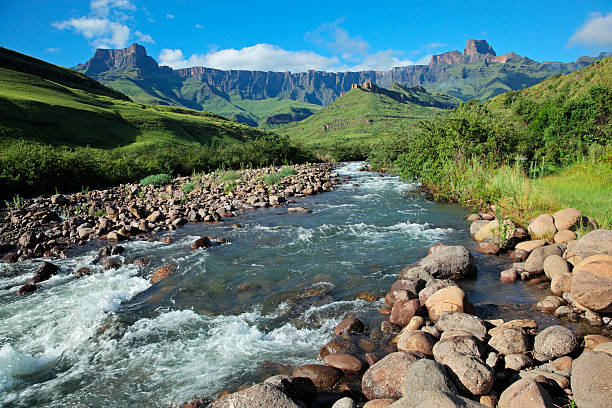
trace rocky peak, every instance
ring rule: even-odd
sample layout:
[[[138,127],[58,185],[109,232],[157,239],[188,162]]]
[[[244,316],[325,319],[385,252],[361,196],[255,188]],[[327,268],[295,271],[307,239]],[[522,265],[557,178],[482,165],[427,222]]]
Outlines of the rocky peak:
[[[470,55],[480,54],[484,54],[496,56],[495,52],[486,40],[482,40],[468,39],[464,50],[463,55],[469,56]]]
[[[121,71],[135,67],[145,71],[150,71],[158,68],[157,62],[152,58],[147,55],[145,47],[139,44],[135,43],[126,48],[120,49],[97,49],[93,57],[87,63],[78,65],[75,69],[91,76],[104,72],[111,71]]]

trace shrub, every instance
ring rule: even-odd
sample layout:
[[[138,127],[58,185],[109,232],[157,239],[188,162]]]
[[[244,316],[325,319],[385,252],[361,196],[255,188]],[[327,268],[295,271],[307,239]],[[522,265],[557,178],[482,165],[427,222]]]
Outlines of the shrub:
[[[168,174],[162,173],[161,174],[157,174],[148,176],[140,180],[140,184],[144,186],[146,186],[152,184],[156,187],[161,187],[170,184],[172,179],[170,178],[172,177]]]
[[[281,179],[279,173],[270,173],[272,174],[267,175],[264,180],[265,184],[270,185],[275,185],[279,183]]]
[[[296,169],[292,167],[285,167],[278,173],[281,178],[287,177],[289,176],[296,175],[297,173]]]
[[[194,184],[190,182],[186,182],[188,183],[184,183],[181,188],[184,193],[187,194],[194,190]]]

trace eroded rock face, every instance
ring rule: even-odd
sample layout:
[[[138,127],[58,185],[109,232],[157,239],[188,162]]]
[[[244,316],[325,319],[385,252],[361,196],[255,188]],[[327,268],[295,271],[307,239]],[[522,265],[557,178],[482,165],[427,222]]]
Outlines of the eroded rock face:
[[[535,337],[534,344],[534,357],[540,361],[547,361],[570,354],[575,349],[578,344],[577,336],[570,330],[564,326],[554,325],[546,328]]]
[[[574,268],[571,286],[571,293],[574,300],[593,311],[607,313],[612,312],[612,256],[604,255],[595,255],[587,258],[582,261]]]
[[[264,383],[258,384],[241,391],[221,397],[210,406],[213,408],[255,407],[286,408],[300,408],[300,406],[286,395],[279,389],[273,385]]]
[[[408,374],[411,365],[425,356],[424,354],[416,352],[396,352],[388,355],[370,367],[363,376],[362,381],[362,393],[369,399],[399,399],[402,395],[402,384]]]
[[[578,407],[601,408],[607,408],[612,406],[612,356],[606,353],[593,351],[584,353],[579,357],[573,361],[571,379],[571,383],[574,399]]]
[[[498,404],[498,408],[511,408],[522,407],[545,408],[554,408],[553,401],[545,389],[534,380],[530,378],[525,378],[517,381],[510,386],[501,395]]]

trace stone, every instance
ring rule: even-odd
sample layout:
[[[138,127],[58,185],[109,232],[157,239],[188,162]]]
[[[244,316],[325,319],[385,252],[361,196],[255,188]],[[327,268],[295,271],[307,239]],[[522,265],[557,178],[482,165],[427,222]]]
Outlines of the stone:
[[[432,360],[423,359],[413,363],[402,385],[402,395],[406,397],[416,393],[420,393],[428,391],[436,391],[447,392],[453,394],[458,394],[458,390],[449,377],[446,368],[442,365]]]
[[[525,241],[521,242],[516,245],[515,249],[519,250],[518,249],[526,251],[528,253],[530,253],[535,249],[542,246],[545,246],[547,242],[544,240],[531,240],[529,241]]]
[[[494,239],[494,237],[499,235],[499,224],[498,220],[492,220],[481,226],[474,234],[474,239],[479,242],[484,241],[490,239]]]
[[[302,377],[309,378],[314,384],[318,388],[326,389],[334,386],[340,378],[342,374],[342,371],[332,367],[318,364],[306,364],[295,369],[292,374],[293,377]]]
[[[532,408],[554,408],[555,406],[551,398],[545,389],[533,379],[529,378],[525,378],[517,381],[508,387],[500,396],[498,404],[498,408],[508,408],[527,407]]]
[[[273,385],[280,389],[285,394],[292,399],[301,401],[309,405],[310,405],[316,396],[317,392],[316,386],[314,384],[309,378],[301,377],[293,377],[282,375],[275,375],[265,380],[264,383]]]
[[[599,408],[609,408],[612,404],[612,356],[604,352],[587,351],[573,361],[571,377],[571,382],[574,399],[578,407]]]
[[[119,269],[121,265],[120,264],[117,260],[110,258],[103,258],[100,262],[100,264],[104,270]]]
[[[333,333],[337,336],[340,336],[344,334],[357,334],[366,333],[367,329],[366,325],[360,320],[356,318],[347,318],[339,323],[336,327]]]
[[[106,236],[107,240],[112,242],[116,242],[123,241],[125,238],[125,236],[117,231],[110,231]]]
[[[566,230],[559,230],[554,236],[554,242],[557,243],[566,243],[570,241],[575,240],[577,239],[577,235],[574,231]]]
[[[520,378],[531,378],[539,382],[540,382],[539,378],[544,378],[548,380],[550,384],[556,384],[559,388],[564,389],[568,389],[570,386],[570,381],[566,376],[559,374],[547,371],[540,369],[530,369],[528,370],[523,370],[518,373]]]
[[[400,273],[400,278],[412,277],[413,274],[422,275],[430,275],[437,279],[448,279],[457,280],[474,277],[477,271],[474,259],[472,255],[466,247],[462,246],[440,246],[433,252],[415,264],[405,268]]]
[[[419,351],[426,355],[432,356],[432,349],[437,340],[434,337],[422,331],[418,330],[412,331],[408,330],[401,333],[398,337],[397,345],[398,351]]]
[[[21,296],[26,295],[32,293],[40,288],[38,287],[40,286],[33,284],[26,284],[22,286],[16,291],[16,295]]]
[[[602,326],[604,325],[603,320],[598,314],[590,310],[586,310],[584,316],[584,318],[588,321],[590,325],[595,326]]]
[[[384,300],[387,305],[392,306],[399,301],[403,301],[417,298],[414,294],[412,294],[406,290],[395,290],[387,293]]]
[[[420,303],[416,298],[411,300],[399,301],[393,305],[390,316],[389,321],[394,324],[404,327],[409,323],[413,316],[415,316],[420,310]]]
[[[525,334],[522,331],[514,329],[501,327],[501,328],[496,329],[488,343],[490,347],[504,355],[513,354],[522,354],[529,351],[529,340]]]
[[[298,207],[293,207],[287,208],[288,213],[303,213],[301,214],[308,213],[312,213],[312,210],[306,208],[301,206],[296,206]]]
[[[573,208],[565,208],[553,214],[554,224],[557,230],[574,230],[578,228],[582,219],[582,215],[581,212]]]
[[[421,316],[413,316],[413,317],[410,321],[406,327],[409,330],[418,330],[422,328],[425,322],[424,318]]]
[[[574,313],[572,309],[566,306],[560,306],[554,311],[554,315],[557,317],[566,317]]]
[[[363,376],[362,381],[362,391],[368,400],[378,399],[399,399],[402,395],[402,385],[413,363],[425,357],[422,353],[414,352],[396,352],[388,355],[370,367]]]
[[[477,317],[469,314],[457,312],[442,312],[439,319],[436,324],[437,328],[443,331],[460,330],[468,333],[480,340],[483,341],[487,334],[487,329],[483,320]]]
[[[450,280],[431,279],[423,289],[418,292],[418,298],[422,306],[425,306],[426,301],[432,294],[441,289],[446,287],[453,286],[457,286],[455,282]]]
[[[529,254],[530,253],[526,251],[521,249],[515,249],[511,251],[510,250],[509,255],[510,259],[515,262],[522,262],[526,260]]]
[[[258,384],[232,394],[228,394],[214,401],[209,407],[213,408],[256,407],[283,408],[300,408],[300,406],[286,395],[278,388],[271,384],[262,383],[264,384]]]
[[[155,271],[151,278],[151,283],[154,284],[166,279],[173,275],[176,269],[177,268],[173,265],[164,265],[155,270]]]
[[[414,394],[400,399],[388,407],[392,408],[486,408],[486,406],[462,396],[438,391],[426,391],[426,392]]]
[[[562,296],[563,293],[567,292],[571,292],[572,279],[573,275],[570,273],[562,273],[556,275],[551,281],[551,292],[556,296]]]
[[[480,396],[479,400],[480,404],[490,408],[496,408],[498,403],[498,399],[495,395],[489,394],[488,395]]]
[[[450,286],[437,291],[430,296],[425,303],[429,316],[432,321],[437,321],[439,318],[442,312],[459,312],[463,313],[474,314],[475,310],[473,306],[469,301],[464,291],[460,288],[456,286]]]
[[[610,338],[606,336],[594,334],[590,334],[592,335],[586,335],[584,338],[584,347],[585,351],[593,350],[596,346],[602,343],[608,342],[612,342],[612,338]]]
[[[539,361],[547,361],[570,354],[578,345],[578,341],[575,334],[570,330],[564,326],[555,325],[546,328],[535,337],[534,344],[534,357]]]
[[[466,217],[467,221],[474,222],[472,221],[480,220],[480,215],[478,214],[471,214]]]
[[[612,312],[612,256],[606,255],[594,255],[586,258],[574,267],[571,288],[571,293],[574,300],[587,308],[597,312],[606,313]]]
[[[558,308],[563,305],[565,305],[565,301],[561,297],[555,296],[546,296],[545,298],[538,302],[535,306],[537,310],[543,313],[553,313]]]
[[[490,223],[490,221],[484,220],[474,220],[470,225],[469,230],[471,235],[474,235],[478,233],[478,231]]]
[[[471,355],[467,355],[459,353],[453,353],[446,357],[444,364],[449,370],[449,374],[462,393],[466,393],[477,396],[486,394],[492,389],[495,377],[495,373],[493,369],[485,364],[480,358]]]
[[[38,265],[34,270],[34,277],[26,283],[31,284],[39,283],[45,281],[49,279],[53,276],[59,271],[59,267],[47,261],[44,261]]]
[[[612,256],[612,230],[599,229],[590,232],[586,234],[574,243],[570,242],[567,249],[564,254],[564,258],[573,265],[577,265],[580,261],[593,255],[605,255]]]
[[[546,276],[551,280],[558,274],[566,274],[570,273],[569,265],[565,259],[558,255],[551,255],[546,258],[543,264],[543,269]]]
[[[544,272],[543,266],[545,259],[552,255],[562,255],[563,251],[559,247],[555,245],[547,246],[539,247],[533,250],[525,262],[525,266],[524,267],[525,271],[536,274]]]
[[[557,231],[557,229],[555,226],[553,217],[549,214],[542,214],[535,218],[528,226],[528,230],[532,238],[540,239],[541,238],[552,238]]]
[[[532,359],[525,355],[521,354],[509,354],[504,357],[505,367],[506,369],[515,371],[519,371],[529,367],[533,366],[534,363]]]
[[[571,372],[571,368],[573,363],[573,359],[569,356],[563,356],[549,363],[550,367],[553,371],[554,372],[563,372],[567,374],[567,376],[569,376]]]
[[[517,319],[502,323],[500,327],[509,328],[520,330],[524,332],[525,334],[534,335],[537,333],[538,325],[536,321],[532,319]]]
[[[355,401],[351,398],[347,397],[343,397],[337,401],[332,405],[332,408],[356,408],[356,406]]]
[[[612,355],[612,342],[605,342],[599,344],[593,348],[593,351],[598,352],[604,352],[610,355]]]
[[[78,278],[85,276],[87,276],[92,275],[93,271],[90,269],[86,267],[81,267],[74,272],[74,276],[75,276]]]
[[[356,357],[350,354],[341,352],[339,353],[331,354],[325,357],[323,361],[327,365],[331,367],[336,368],[343,371],[359,373],[365,369],[365,364],[360,360]]]
[[[404,290],[409,293],[409,299],[418,298],[417,293],[418,295],[419,291],[425,287],[426,282],[420,279],[397,279],[391,286],[389,291]]]
[[[436,361],[442,364],[446,364],[446,360],[452,355],[456,353],[478,357],[482,357],[482,345],[477,339],[471,336],[455,336],[443,339],[442,339],[434,345],[432,351],[435,361]]]
[[[500,251],[500,246],[494,243],[490,242],[482,242],[478,244],[476,248],[476,252],[487,255],[497,255]]]
[[[384,408],[388,407],[393,404],[396,401],[392,399],[375,399],[368,401],[364,406],[363,404],[363,408]]]
[[[506,283],[512,283],[516,281],[518,275],[516,270],[512,268],[502,271],[500,274],[500,281]]]
[[[199,249],[202,248],[206,248],[211,247],[212,243],[209,237],[205,236],[202,236],[192,243],[191,248],[193,250]]]

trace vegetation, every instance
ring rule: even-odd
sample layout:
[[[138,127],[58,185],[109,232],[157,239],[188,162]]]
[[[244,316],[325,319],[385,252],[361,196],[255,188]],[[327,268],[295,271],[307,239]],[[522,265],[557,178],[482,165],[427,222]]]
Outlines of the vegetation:
[[[570,75],[553,77],[531,88],[499,96],[485,104],[475,101],[467,102],[443,117],[422,121],[410,131],[398,133],[389,140],[378,145],[369,158],[374,168],[389,168],[405,179],[419,179],[438,198],[456,200],[466,205],[481,207],[488,203],[497,203],[513,220],[523,224],[537,213],[554,211],[566,206],[573,206],[592,216],[603,226],[611,226],[610,201],[612,194],[612,80],[612,58],[608,58]]]
[[[280,175],[277,173],[271,173],[266,176],[264,180],[265,184],[270,186],[275,185],[279,183],[281,179]]]
[[[297,174],[297,170],[295,168],[291,167],[284,167],[284,168],[280,170],[278,174],[282,178],[295,175]]]
[[[156,187],[160,187],[165,186],[171,183],[172,179],[169,174],[161,173],[163,174],[157,174],[148,176],[140,180],[140,184],[144,186],[153,185]]]
[[[300,146],[288,139],[228,120],[220,116],[171,106],[149,106],[131,102],[127,97],[76,72],[0,48],[0,172],[1,198],[7,198],[16,194],[27,195],[64,190],[78,190],[84,186],[97,187],[135,181],[151,174],[190,174],[194,171],[212,171],[221,167],[229,169],[247,166],[263,166],[307,161],[313,157]]]

